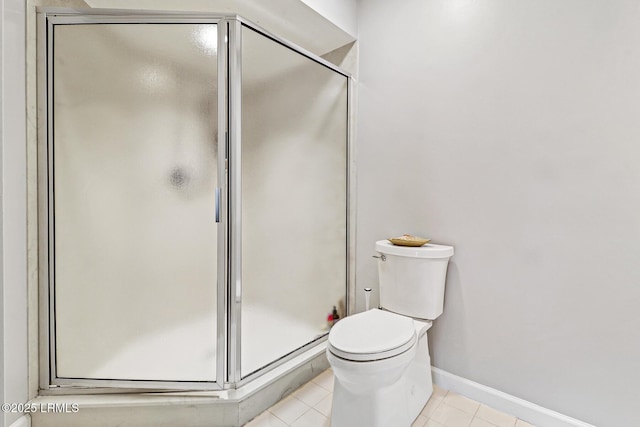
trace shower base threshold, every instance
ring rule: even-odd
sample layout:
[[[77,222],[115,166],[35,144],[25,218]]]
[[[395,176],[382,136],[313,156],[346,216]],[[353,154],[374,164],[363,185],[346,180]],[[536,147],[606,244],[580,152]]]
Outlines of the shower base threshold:
[[[38,396],[30,402],[40,407],[58,407],[73,408],[72,404],[77,404],[77,412],[37,412],[31,414],[31,427],[38,427],[151,427],[173,427],[177,426],[204,427],[236,427],[241,426],[329,367],[325,354],[326,340],[259,377],[236,389],[217,391],[125,394]]]

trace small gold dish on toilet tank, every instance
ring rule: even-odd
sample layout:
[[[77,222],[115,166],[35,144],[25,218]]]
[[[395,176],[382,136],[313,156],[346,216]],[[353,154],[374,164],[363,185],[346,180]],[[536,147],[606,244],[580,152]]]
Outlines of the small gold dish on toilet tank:
[[[405,246],[418,247],[430,242],[432,240],[407,234],[400,237],[390,238],[387,240],[396,245],[401,246]]]

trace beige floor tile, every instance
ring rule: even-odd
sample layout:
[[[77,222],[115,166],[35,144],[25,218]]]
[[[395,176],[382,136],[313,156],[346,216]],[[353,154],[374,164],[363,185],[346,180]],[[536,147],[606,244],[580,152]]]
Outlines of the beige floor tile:
[[[438,386],[434,384],[433,387],[433,393],[431,397],[434,398],[444,398],[448,392],[448,390],[441,388]]]
[[[428,418],[431,417],[432,414],[435,410],[440,404],[443,400],[443,398],[441,397],[436,397],[432,396],[427,403],[423,409],[422,408],[421,415],[422,415]]]
[[[517,419],[515,426],[516,427],[536,427],[532,424],[531,424],[519,419]]]
[[[292,422],[291,427],[330,427],[330,420],[326,417],[314,409],[310,409],[299,418],[293,423]]]
[[[267,411],[265,411],[247,424],[245,424],[245,427],[288,427],[288,425],[271,413]]]
[[[291,395],[279,402],[249,423],[246,427],[330,427],[330,423],[333,395],[334,374],[329,368],[298,389]],[[536,427],[513,417],[460,395],[434,385],[434,390],[431,397],[411,427]]]
[[[442,424],[446,427],[468,427],[473,419],[473,415],[454,407],[450,406],[443,401],[435,410],[430,418],[437,422]]]
[[[310,406],[313,406],[320,402],[324,397],[325,397],[330,393],[325,388],[321,387],[313,382],[309,382],[293,392],[293,396]]]
[[[316,384],[324,388],[329,392],[333,392],[334,382],[334,377],[332,369],[327,369],[322,373],[314,378],[312,381]]]
[[[443,402],[450,406],[461,410],[474,416],[480,405],[480,403],[458,394],[450,391],[444,398]]]
[[[513,416],[507,414],[485,405],[481,403],[480,407],[476,413],[475,416],[489,422],[494,425],[498,427],[514,427],[517,419]]]
[[[292,423],[310,409],[309,405],[306,404],[293,396],[288,396],[269,409],[269,411],[283,421],[288,425]]]
[[[486,421],[476,417],[474,417],[469,427],[496,427],[496,426]]]
[[[428,418],[422,415],[418,415],[418,416],[414,422],[412,423],[411,427],[424,427],[427,422],[428,422]]]
[[[314,410],[315,409],[322,414],[327,417],[331,417],[333,394],[329,394],[324,398],[319,402],[319,403],[314,406]]]

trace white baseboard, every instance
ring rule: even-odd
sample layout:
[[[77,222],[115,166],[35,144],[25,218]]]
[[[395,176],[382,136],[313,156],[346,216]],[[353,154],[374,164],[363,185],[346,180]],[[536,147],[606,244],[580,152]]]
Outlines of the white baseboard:
[[[9,426],[12,427],[30,427],[31,425],[30,416],[28,415],[23,415]]]
[[[432,366],[433,381],[440,387],[457,393],[518,418],[539,427],[595,427],[595,426],[551,410],[492,388],[455,375]]]

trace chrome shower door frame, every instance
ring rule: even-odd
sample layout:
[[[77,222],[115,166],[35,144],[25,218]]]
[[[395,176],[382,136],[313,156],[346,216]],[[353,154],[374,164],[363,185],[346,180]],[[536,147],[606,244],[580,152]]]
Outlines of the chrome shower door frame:
[[[39,329],[39,384],[42,394],[57,394],[78,393],[80,389],[108,392],[117,389],[121,391],[159,390],[220,390],[224,388],[227,380],[226,370],[227,304],[227,209],[227,189],[226,156],[228,151],[226,142],[228,117],[227,106],[227,23],[233,16],[214,14],[151,12],[141,12],[126,10],[77,10],[54,8],[42,8],[37,10],[38,52],[38,185]],[[211,286],[217,286],[216,375],[215,381],[125,380],[99,379],[77,379],[61,378],[57,376],[55,314],[53,194],[53,78],[52,62],[53,54],[53,26],[58,25],[103,24],[124,24],[217,24],[217,85],[217,116],[210,119],[218,121],[218,185],[220,197],[217,206],[220,216],[217,228],[217,283]]]
[[[355,282],[355,244],[354,232],[355,208],[353,194],[355,183],[353,165],[353,157],[352,124],[354,80],[350,74],[334,64],[290,42],[267,31],[251,21],[237,15],[229,24],[229,49],[228,56],[230,81],[228,90],[229,102],[229,224],[229,299],[229,338],[228,367],[229,383],[239,387],[261,376],[303,353],[313,346],[326,341],[328,334],[309,342],[296,350],[243,377],[241,370],[241,336],[242,288],[242,199],[241,195],[242,183],[242,137],[241,133],[242,123],[242,26],[246,27],[274,42],[295,52],[312,61],[325,67],[347,79],[346,156],[346,231],[345,254],[346,252],[345,305],[349,315],[351,311],[350,284]]]
[[[257,378],[292,359],[327,339],[326,335],[311,342],[243,378],[241,373],[242,245],[241,160],[242,40],[242,26],[247,27],[275,42],[347,78],[346,193],[346,249],[345,306],[349,315],[353,307],[351,288],[355,278],[355,200],[353,193],[355,186],[353,127],[354,81],[350,74],[326,60],[265,30],[248,20],[233,14],[227,14],[95,9],[38,8],[37,26],[38,42],[38,272],[39,385],[42,394],[59,394],[137,392],[144,390],[220,390],[237,388]],[[65,379],[56,376],[54,289],[53,260],[54,256],[52,154],[52,80],[53,25],[110,24],[115,23],[167,23],[203,23],[216,24],[218,32],[218,118],[218,185],[221,189],[220,194],[218,236],[217,283],[216,382],[156,381],[93,379]]]

